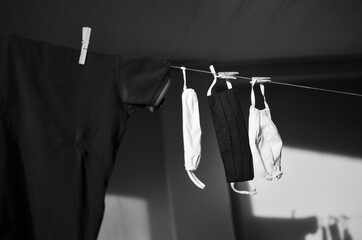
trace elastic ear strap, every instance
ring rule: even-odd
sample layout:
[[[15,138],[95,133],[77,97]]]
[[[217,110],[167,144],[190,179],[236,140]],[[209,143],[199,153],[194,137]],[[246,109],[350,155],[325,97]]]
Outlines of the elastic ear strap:
[[[254,88],[255,82],[256,84],[257,79],[253,77],[251,83],[251,103],[254,108],[255,106],[255,99]]]
[[[230,185],[234,192],[235,191],[236,193],[243,194],[252,195],[256,195],[257,193],[256,189],[253,184],[249,181],[249,185],[251,186],[252,191],[241,191],[236,189],[235,187],[235,183],[233,182],[230,183]]]
[[[263,83],[260,83],[260,89],[263,96],[265,108],[269,108],[269,107],[266,101],[265,92],[265,88]]]
[[[192,171],[187,170],[188,175],[189,177],[195,185],[201,189],[204,189],[205,188],[205,184],[200,181],[195,175]]]
[[[207,96],[210,96],[211,95],[211,91],[213,87],[216,83],[217,79],[217,75],[215,70],[213,66],[214,65],[210,65],[210,67],[209,67],[214,77],[213,81],[209,88],[207,92]]]
[[[181,69],[183,73],[183,77],[184,83],[183,88],[184,90],[187,89],[186,80],[186,68],[185,67],[181,67]]]
[[[226,82],[228,89],[232,89],[232,85],[230,81],[226,80]]]

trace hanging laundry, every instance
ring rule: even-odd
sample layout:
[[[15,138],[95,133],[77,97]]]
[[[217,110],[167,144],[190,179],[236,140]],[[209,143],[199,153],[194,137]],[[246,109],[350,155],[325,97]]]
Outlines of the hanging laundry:
[[[220,152],[224,167],[227,181],[231,184],[232,189],[237,192],[243,194],[255,194],[255,188],[250,191],[240,191],[235,189],[234,184],[236,182],[242,182],[252,180],[254,176],[252,156],[249,144],[248,135],[244,120],[243,114],[240,102],[236,91],[233,90],[230,82],[226,80],[228,90],[216,93],[212,93],[213,87],[217,81],[218,77],[212,65],[211,64],[210,68],[214,75],[214,79],[207,93],[209,105]]]
[[[79,65],[79,50],[13,36],[0,36],[0,240],[12,239],[37,240],[43,239],[60,240],[81,239],[96,240],[104,213],[104,200],[111,173],[113,168],[117,150],[126,129],[127,120],[131,114],[139,109],[149,107],[159,108],[170,81],[169,68],[169,60],[160,58],[121,56],[104,54],[88,51],[86,65]]]
[[[281,166],[282,141],[278,131],[271,118],[270,110],[265,97],[265,87],[261,80],[259,84],[264,101],[265,109],[260,110],[255,107],[255,102],[254,85],[258,82],[259,78],[252,78],[251,85],[251,103],[249,115],[249,139],[253,160],[255,174],[258,175],[267,180],[280,179],[282,175]]]
[[[186,79],[186,71],[184,67],[182,67],[183,77],[184,81],[182,97],[182,110],[183,132],[184,156],[185,168],[187,172],[189,177],[196,186],[202,189],[206,188],[204,183],[203,183],[195,176],[194,171],[196,171],[200,162],[201,156],[201,138],[202,132],[200,124],[199,108],[197,95],[193,88],[187,88]]]

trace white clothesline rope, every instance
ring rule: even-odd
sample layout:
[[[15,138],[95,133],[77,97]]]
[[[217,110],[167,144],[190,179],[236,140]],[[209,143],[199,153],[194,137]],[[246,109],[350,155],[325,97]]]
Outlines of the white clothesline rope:
[[[286,83],[284,82],[280,82],[270,81],[269,83],[280,85],[284,85],[285,86],[302,88],[306,89],[315,90],[333,93],[342,94],[346,95],[362,97],[362,94],[360,94],[348,92],[334,90],[321,88],[307,86],[295,84]],[[200,69],[185,68],[186,70],[203,73],[209,74],[213,74],[213,73],[209,71],[199,70]],[[252,80],[252,78],[250,77],[236,76],[232,76],[238,79],[248,80]],[[180,66],[170,65],[170,67],[180,69],[182,68]]]

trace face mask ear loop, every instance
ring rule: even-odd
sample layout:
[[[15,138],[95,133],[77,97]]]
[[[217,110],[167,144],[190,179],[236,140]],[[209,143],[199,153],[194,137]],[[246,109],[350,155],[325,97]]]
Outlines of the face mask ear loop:
[[[251,103],[254,108],[255,106],[255,97],[254,90],[254,86],[257,81],[257,78],[256,77],[252,77],[252,81],[250,82],[251,84]]]
[[[209,67],[214,77],[213,81],[209,88],[207,92],[207,96],[210,96],[211,95],[211,91],[213,87],[216,83],[217,79],[217,75],[215,70],[213,66],[214,65],[210,65],[210,67]]]
[[[183,90],[186,90],[187,89],[186,80],[186,68],[182,66],[181,69],[183,73],[183,79],[184,81]]]
[[[265,92],[265,88],[263,83],[260,83],[260,89],[263,96],[265,108],[268,109],[269,109],[269,107],[266,101]]]
[[[195,185],[201,189],[204,189],[205,188],[205,184],[200,181],[195,175],[192,171],[188,170],[187,171],[189,177]]]
[[[252,195],[256,195],[257,193],[256,189],[252,182],[250,181],[248,181],[249,184],[252,190],[253,191],[241,191],[236,189],[235,187],[235,183],[233,182],[230,183],[230,185],[234,192],[241,194]]]
[[[230,81],[228,80],[226,80],[226,84],[228,89],[232,89],[232,85]]]

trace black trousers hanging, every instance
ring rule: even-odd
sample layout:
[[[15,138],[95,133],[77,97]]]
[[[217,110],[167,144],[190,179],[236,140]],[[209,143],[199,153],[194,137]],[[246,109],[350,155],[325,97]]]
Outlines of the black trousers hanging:
[[[104,212],[104,199],[110,175],[113,168],[117,148],[126,129],[127,118],[133,112],[142,107],[157,107],[169,82],[169,63],[167,59],[151,58],[139,58],[110,55],[88,52],[86,65],[78,65],[80,50],[72,49],[13,36],[0,36],[0,240],[96,240]]]

